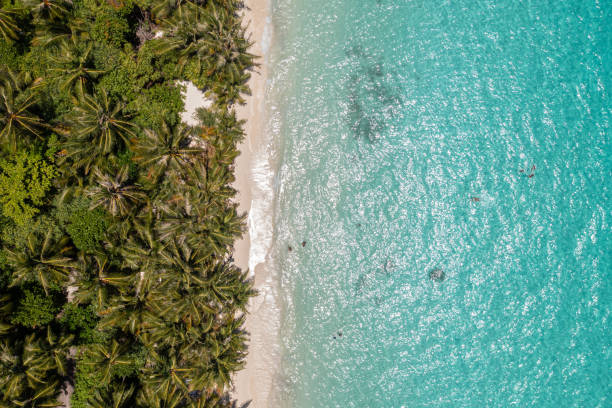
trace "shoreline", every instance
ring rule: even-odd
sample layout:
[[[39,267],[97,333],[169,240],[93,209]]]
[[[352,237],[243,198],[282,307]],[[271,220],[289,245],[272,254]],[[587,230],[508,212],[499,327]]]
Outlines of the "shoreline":
[[[236,198],[239,205],[239,212],[248,214],[247,229],[241,239],[234,243],[234,253],[235,263],[243,270],[249,269],[249,276],[253,281],[258,294],[249,301],[248,310],[245,327],[249,334],[248,351],[245,367],[232,376],[233,387],[231,393],[240,406],[249,403],[250,408],[264,408],[269,406],[275,369],[278,365],[274,345],[278,345],[278,324],[272,316],[276,315],[275,286],[270,265],[266,262],[271,241],[271,226],[266,225],[265,221],[272,218],[272,212],[267,202],[272,196],[272,179],[268,171],[270,157],[261,158],[270,154],[266,146],[269,141],[266,135],[267,116],[266,95],[268,60],[272,26],[270,13],[271,9],[271,0],[245,0],[245,7],[243,11],[243,22],[247,27],[247,36],[254,42],[250,52],[259,56],[257,61],[260,65],[252,73],[249,83],[251,94],[245,97],[246,104],[235,108],[238,118],[246,121],[244,128],[245,138],[239,146],[240,153],[235,162],[235,178],[234,187],[238,192]],[[270,231],[261,231],[268,227]]]

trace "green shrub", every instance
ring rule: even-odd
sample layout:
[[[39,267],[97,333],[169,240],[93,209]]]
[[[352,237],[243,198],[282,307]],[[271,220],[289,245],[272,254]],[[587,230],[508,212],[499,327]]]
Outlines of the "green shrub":
[[[103,339],[103,334],[95,330],[98,320],[94,305],[82,306],[72,303],[67,303],[64,309],[60,321],[69,331],[74,333],[77,337],[79,344],[88,344],[101,342]]]
[[[104,89],[112,99],[116,100],[129,101],[133,100],[136,96],[136,92],[142,87],[138,79],[137,74],[136,64],[129,56],[122,53],[116,61],[116,65],[105,74],[101,78],[97,87],[99,89]]]
[[[91,251],[99,247],[99,243],[103,238],[108,226],[108,218],[103,209],[99,208],[90,211],[90,201],[83,197],[79,197],[66,204],[59,207],[57,213],[57,217],[61,225],[66,231],[71,238],[74,244],[79,250],[86,251]]]
[[[167,125],[174,126],[180,121],[180,113],[184,108],[184,104],[181,93],[180,87],[167,83],[165,84],[157,84],[150,88],[143,91],[142,95],[133,102],[130,107],[137,111],[138,115],[134,118],[135,122],[144,128],[159,129],[164,121]]]
[[[34,328],[46,325],[52,321],[60,309],[54,300],[54,296],[48,296],[39,288],[33,288],[23,290],[23,295],[20,299],[17,309],[11,321],[15,324],[19,324],[23,326]]]
[[[28,236],[33,235],[42,240],[48,232],[51,231],[51,238],[55,241],[59,240],[64,234],[54,218],[45,214],[41,214],[31,220],[24,225],[16,225],[12,220],[5,218],[5,222],[1,222],[2,243],[6,246],[11,247],[19,251],[23,251],[26,249]]]
[[[130,364],[119,364],[114,366],[112,370],[112,375],[114,378],[123,379],[138,374],[143,367],[145,363],[146,359],[146,350],[141,346],[136,346],[134,350],[126,355],[126,359],[130,361]]]
[[[86,402],[93,396],[95,392],[102,384],[102,373],[95,370],[94,366],[84,364],[80,360],[77,364],[75,378],[74,391],[71,398],[71,408],[87,408],[91,406]]]
[[[128,180],[135,180],[138,176],[139,165],[131,159],[135,155],[131,150],[128,149],[118,152],[117,157],[117,163],[119,168],[123,168],[124,166],[128,166]]]
[[[138,75],[144,79],[145,83],[153,83],[163,79],[168,81],[178,79],[185,79],[178,75],[177,65],[178,56],[176,51],[169,51],[161,55],[155,51],[155,47],[159,46],[159,39],[154,39],[146,42],[139,48],[138,52],[137,61]]]
[[[107,8],[100,8],[99,11],[95,17],[95,20],[91,28],[91,36],[94,41],[108,44],[114,47],[120,48],[127,39],[130,29],[128,22],[125,18],[112,10]]]
[[[46,76],[46,75],[52,67],[49,64],[49,48],[42,46],[33,46],[23,56],[20,60],[20,69],[31,74],[32,78],[38,78]]]
[[[23,225],[39,212],[39,207],[44,204],[44,199],[52,186],[52,181],[57,172],[56,167],[44,159],[39,153],[31,152],[18,152],[10,158],[0,160],[0,199],[3,214],[12,219],[19,225]]]
[[[10,44],[3,39],[0,39],[0,61],[5,64],[10,68],[14,70],[19,69],[19,63],[18,56],[16,48],[13,44]]]

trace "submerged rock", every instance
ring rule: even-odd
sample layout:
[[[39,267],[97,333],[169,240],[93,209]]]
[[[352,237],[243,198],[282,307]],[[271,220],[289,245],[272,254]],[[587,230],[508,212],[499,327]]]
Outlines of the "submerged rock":
[[[444,281],[446,277],[445,273],[442,269],[436,268],[429,271],[429,278],[433,281],[440,282]]]

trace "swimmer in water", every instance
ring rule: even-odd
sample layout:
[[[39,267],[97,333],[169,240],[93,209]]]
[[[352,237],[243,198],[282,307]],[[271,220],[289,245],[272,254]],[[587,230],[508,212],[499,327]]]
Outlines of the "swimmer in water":
[[[471,201],[474,202],[478,202],[481,200],[477,197],[471,197]]]

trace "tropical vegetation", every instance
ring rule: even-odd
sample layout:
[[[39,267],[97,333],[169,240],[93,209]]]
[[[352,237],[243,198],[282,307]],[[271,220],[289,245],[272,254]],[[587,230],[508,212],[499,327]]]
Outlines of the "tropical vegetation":
[[[228,396],[232,373],[242,367],[246,354],[246,333],[243,327],[246,304],[254,292],[246,274],[233,263],[232,245],[244,231],[244,215],[238,212],[235,196],[233,166],[244,131],[233,109],[249,91],[246,83],[255,64],[240,16],[241,1],[231,0],[0,0],[0,323],[0,407],[57,407],[69,401],[72,407],[118,408],[227,407],[235,405]],[[184,108],[181,93],[183,81],[191,81],[214,101],[210,108],[198,110],[199,126],[188,126],[179,119]]]

